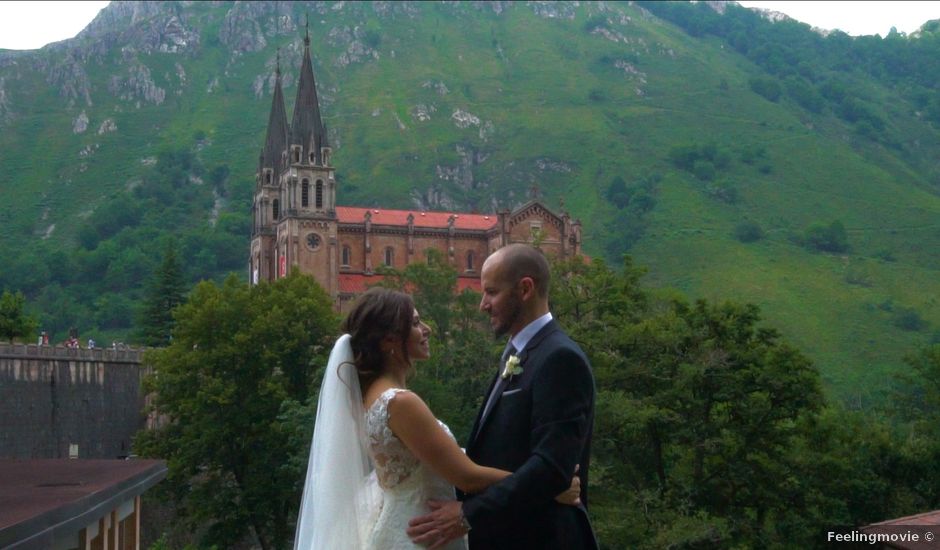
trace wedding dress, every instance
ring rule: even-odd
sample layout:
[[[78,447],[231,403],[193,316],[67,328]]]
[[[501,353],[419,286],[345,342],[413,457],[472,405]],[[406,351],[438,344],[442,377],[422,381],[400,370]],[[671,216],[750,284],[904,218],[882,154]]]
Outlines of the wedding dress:
[[[426,504],[428,499],[445,500],[455,500],[455,492],[453,487],[416,458],[394,434],[388,424],[389,417],[388,406],[398,393],[409,390],[391,388],[382,393],[365,414],[365,426],[369,444],[369,452],[375,467],[376,481],[381,489],[382,497],[374,524],[366,538],[366,549],[400,550],[421,548],[411,542],[406,532],[409,520],[430,511]],[[462,537],[446,546],[446,550],[466,550],[466,544]],[[447,426],[438,419],[439,426],[453,439],[452,434]]]
[[[426,503],[428,499],[451,500],[455,498],[454,488],[418,460],[388,427],[388,405],[402,389],[387,389],[365,412],[348,335],[343,335],[334,345],[322,382],[303,495],[298,516],[294,548],[298,550],[408,550],[421,548],[411,542],[406,533],[409,520],[430,512]],[[467,550],[465,539],[459,539],[446,546],[446,550]],[[453,436],[445,424],[437,421],[446,434]]]

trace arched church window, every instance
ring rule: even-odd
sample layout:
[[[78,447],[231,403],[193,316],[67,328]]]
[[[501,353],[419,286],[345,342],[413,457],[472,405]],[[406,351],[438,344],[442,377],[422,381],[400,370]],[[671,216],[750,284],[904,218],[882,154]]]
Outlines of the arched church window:
[[[302,182],[302,207],[309,207],[309,181],[305,179]]]
[[[322,180],[317,180],[315,188],[315,198],[316,208],[323,208],[323,184]]]
[[[266,169],[265,172],[265,184],[269,186],[272,182],[272,174],[270,170]]]
[[[394,262],[394,250],[392,247],[388,247],[385,249],[384,260],[384,264],[389,267],[392,267]]]
[[[279,200],[275,198],[272,202],[272,212],[273,220],[278,220],[279,218],[280,211],[279,206]]]
[[[301,152],[300,148],[296,146],[292,148],[292,158],[293,158],[292,162],[295,163],[299,163],[300,161],[300,156]]]
[[[341,265],[346,266],[351,265],[351,250],[349,246],[343,246],[342,249],[341,261]]]
[[[466,257],[466,270],[469,271],[473,271],[474,267],[474,254],[472,250],[467,252]]]
[[[309,160],[310,164],[315,164],[315,152],[311,151],[309,154]]]

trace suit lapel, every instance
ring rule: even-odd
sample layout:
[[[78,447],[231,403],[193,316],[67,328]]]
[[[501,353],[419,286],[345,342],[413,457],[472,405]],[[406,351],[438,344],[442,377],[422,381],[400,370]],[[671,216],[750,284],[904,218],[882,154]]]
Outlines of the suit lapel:
[[[503,379],[498,373],[491,386],[491,390],[486,393],[487,399],[492,392],[498,392],[492,406],[489,411],[485,411],[486,399],[473,429],[471,435],[469,446],[483,430],[487,421],[492,415],[493,410],[497,407],[502,394],[509,382],[509,377]],[[529,340],[524,349],[517,354],[520,360],[520,366],[525,368],[527,359],[530,353],[541,344],[545,337],[557,329],[557,325],[553,319],[543,327]],[[505,366],[500,364],[500,374]]]
[[[471,430],[467,445],[468,449],[471,446],[475,439],[480,428],[484,410],[485,410],[486,401],[488,397],[494,390],[494,388],[500,379],[499,376],[499,371],[490,383],[488,389],[484,394],[484,403],[480,408],[474,424]]]

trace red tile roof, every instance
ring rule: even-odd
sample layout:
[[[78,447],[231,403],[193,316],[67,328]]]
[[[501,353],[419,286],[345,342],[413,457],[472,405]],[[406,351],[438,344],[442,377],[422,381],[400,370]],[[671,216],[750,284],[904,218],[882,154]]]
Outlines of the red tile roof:
[[[339,290],[343,293],[361,293],[380,282],[384,278],[380,275],[368,275],[352,273],[342,273],[338,275]],[[478,277],[458,277],[457,282],[457,291],[461,293],[466,287],[479,293],[482,288]]]
[[[407,226],[407,219],[409,214],[414,214],[414,227],[447,228],[450,216],[456,216],[454,224],[456,229],[485,230],[492,228],[497,223],[497,216],[493,214],[477,214],[453,212],[424,212],[416,210],[405,210],[375,209],[356,207],[348,207],[336,206],[336,213],[340,223],[364,223],[366,211],[372,214],[371,220],[373,224],[399,226]]]
[[[345,273],[340,273],[338,279],[339,291],[345,293],[361,293],[380,282],[384,278],[379,275],[369,275]]]

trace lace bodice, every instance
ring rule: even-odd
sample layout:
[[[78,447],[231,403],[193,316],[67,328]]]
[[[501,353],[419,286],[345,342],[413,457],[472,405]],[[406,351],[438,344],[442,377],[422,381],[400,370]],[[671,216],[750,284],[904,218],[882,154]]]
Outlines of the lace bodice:
[[[382,393],[371,406],[366,413],[366,429],[369,441],[370,453],[374,462],[379,485],[386,489],[394,488],[405,481],[417,470],[420,465],[419,461],[392,431],[388,425],[389,417],[388,406],[391,400],[399,393],[409,391],[401,388],[390,388]],[[437,421],[444,431],[449,435],[453,437],[448,427],[443,422]]]
[[[365,426],[369,442],[369,452],[375,467],[375,476],[373,483],[377,482],[382,491],[382,501],[376,512],[366,546],[366,550],[421,550],[407,536],[407,526],[410,519],[428,513],[427,501],[431,499],[440,500],[451,500],[455,499],[454,488],[415,457],[389,427],[389,404],[398,394],[409,390],[392,388],[383,392],[365,413]],[[451,542],[443,550],[467,550],[465,539],[461,538]],[[445,424],[437,422],[452,439],[452,434]]]

